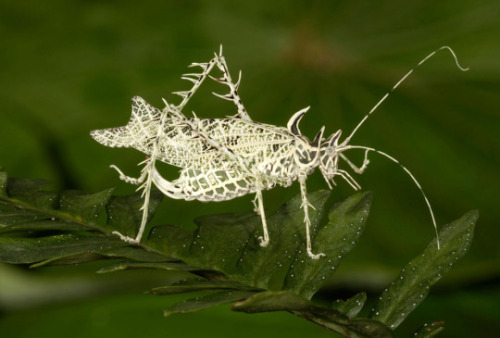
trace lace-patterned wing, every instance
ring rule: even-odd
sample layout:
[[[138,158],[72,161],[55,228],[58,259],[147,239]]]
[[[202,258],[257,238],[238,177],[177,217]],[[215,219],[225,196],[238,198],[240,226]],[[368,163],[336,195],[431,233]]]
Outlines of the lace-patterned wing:
[[[98,142],[106,146],[113,147],[130,147],[135,148],[147,153],[151,145],[150,141],[157,133],[162,111],[152,106],[140,97],[137,96],[132,99],[132,110],[131,117],[127,125],[120,127],[96,130],[91,131],[91,136]]]
[[[199,119],[199,127],[212,141],[225,147],[236,156],[247,161],[249,172],[256,165],[269,162],[285,162],[285,158],[289,164],[295,150],[296,138],[283,128],[245,120],[238,118],[227,118],[223,119]],[[183,168],[189,168],[205,170],[216,168],[223,169],[231,169],[239,165],[235,161],[231,161],[215,146],[202,137],[189,127],[167,126],[164,134],[165,136],[160,142],[160,154],[157,158],[163,162]]]

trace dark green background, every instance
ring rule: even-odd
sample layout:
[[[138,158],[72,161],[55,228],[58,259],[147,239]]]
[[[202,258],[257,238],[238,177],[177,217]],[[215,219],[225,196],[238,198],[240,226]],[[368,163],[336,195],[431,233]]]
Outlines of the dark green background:
[[[471,252],[432,290],[429,298],[404,323],[398,333],[404,337],[426,321],[447,320],[444,337],[488,336],[500,330],[500,253],[498,219],[500,104],[500,4],[496,1],[233,1],[35,1],[5,1],[0,1],[0,163],[12,176],[49,179],[57,189],[68,188],[94,192],[116,185],[118,193],[131,193],[134,188],[122,182],[108,166],[114,162],[128,174],[136,175],[142,155],[135,150],[106,148],[90,139],[89,130],[123,125],[129,120],[131,96],[137,95],[162,108],[161,98],[177,102],[170,92],[188,88],[189,84],[179,79],[189,63],[208,61],[221,43],[233,77],[242,68],[241,96],[253,120],[284,126],[294,111],[312,105],[300,128],[311,138],[323,124],[328,134],[342,128],[345,136],[395,82],[421,59],[441,45],[451,45],[468,72],[460,72],[447,52],[441,52],[419,69],[373,114],[351,143],[375,147],[394,155],[417,176],[429,197],[440,225],[448,222],[475,208],[481,214]],[[182,297],[167,298],[141,294],[161,276],[134,271],[110,276],[94,276],[95,265],[26,271],[0,267],[0,336],[5,337],[153,337],[202,336],[206,337],[331,336],[329,332],[288,314],[245,315],[228,311],[227,306],[188,315],[162,318],[161,309]],[[434,234],[428,213],[418,190],[399,167],[372,153],[370,168],[357,181],[375,194],[368,227],[358,247],[349,255],[330,284],[328,292],[346,298],[357,290],[381,291],[404,263],[421,251]],[[165,200],[153,222],[190,225],[196,215],[249,210],[252,195],[220,204]],[[208,94],[221,88],[211,84],[205,86],[187,107],[201,117],[218,117],[235,114],[233,106]],[[297,185],[264,193],[265,206],[270,212],[299,192]],[[310,191],[326,187],[320,173],[313,174],[308,182]],[[338,200],[353,193],[342,181],[333,193]],[[175,178],[177,168],[164,168],[165,177]],[[90,297],[111,288],[117,292],[105,297]],[[351,152],[348,157],[359,163],[362,153]],[[56,296],[58,306],[49,300]]]

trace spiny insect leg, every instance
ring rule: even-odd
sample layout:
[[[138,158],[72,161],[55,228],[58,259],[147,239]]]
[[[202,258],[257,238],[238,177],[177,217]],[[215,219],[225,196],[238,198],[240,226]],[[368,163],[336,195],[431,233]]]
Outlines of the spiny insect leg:
[[[256,191],[256,196],[258,207],[258,214],[260,214],[262,222],[263,230],[263,236],[259,236],[260,246],[262,247],[266,247],[269,243],[270,240],[269,237],[267,226],[266,218],[263,203],[262,192],[260,188],[259,187]]]
[[[362,188],[361,187],[347,171],[340,169],[338,169],[336,175],[337,175],[344,179],[354,190],[358,190]]]
[[[306,228],[306,244],[307,252],[308,256],[315,260],[326,255],[323,253],[314,254],[312,251],[311,239],[310,234],[310,229],[311,223],[310,221],[308,209],[311,205],[308,200],[307,197],[306,178],[308,177],[305,175],[299,175],[299,180],[301,192],[302,202],[302,207],[304,211],[304,221]]]
[[[241,118],[245,120],[251,120],[243,104],[241,99],[238,94],[238,90],[241,80],[241,70],[239,73],[238,79],[236,83],[233,83],[229,70],[224,57],[222,54],[222,47],[219,56],[216,55],[216,64],[223,74],[223,78],[217,78],[210,76],[214,81],[224,84],[229,87],[229,93],[224,95],[213,93],[216,96],[223,99],[228,100],[233,102],[237,108],[238,112],[236,117]]]
[[[343,153],[339,153],[340,157],[358,174],[363,174],[366,168],[370,162],[368,159],[368,154],[369,150],[366,150],[365,153],[364,159],[361,167],[358,167],[347,158]]]
[[[110,167],[118,172],[120,180],[122,180],[126,182],[131,184],[138,185],[144,181],[145,177],[146,176],[142,175],[138,178],[131,177],[126,175],[115,165],[110,165]]]
[[[193,83],[193,85],[190,90],[186,91],[179,91],[172,93],[182,97],[182,101],[179,105],[175,106],[175,111],[181,112],[184,107],[188,102],[189,100],[194,94],[201,85],[213,68],[216,63],[217,56],[213,58],[213,59],[206,63],[193,63],[188,67],[202,67],[202,73],[192,73],[184,74],[181,79],[187,80]]]
[[[140,209],[142,211],[142,215],[140,227],[136,238],[132,238],[124,235],[117,231],[115,231],[112,233],[120,237],[120,239],[126,242],[134,244],[139,244],[143,235],[148,220],[149,210],[150,194],[151,190],[152,178],[152,173],[155,169],[153,159],[147,159],[143,162],[145,165],[141,173],[141,176],[137,179],[132,179],[136,181],[131,183],[137,184],[144,183],[138,188],[143,190],[141,197],[144,197],[144,202]],[[123,175],[119,169],[115,166],[112,167],[122,175]]]
[[[252,201],[254,208],[254,212],[258,214],[259,214],[259,210],[257,202],[257,194]]]
[[[113,231],[112,234],[118,236],[121,240],[131,244],[138,244],[139,242],[135,239],[124,235],[117,231]]]

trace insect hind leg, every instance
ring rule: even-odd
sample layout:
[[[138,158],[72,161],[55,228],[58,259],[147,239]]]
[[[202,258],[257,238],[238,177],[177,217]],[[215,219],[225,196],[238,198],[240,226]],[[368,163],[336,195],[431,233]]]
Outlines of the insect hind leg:
[[[187,73],[182,75],[181,79],[186,80],[193,83],[192,88],[186,91],[181,91],[173,92],[173,94],[180,96],[183,100],[176,106],[174,106],[173,113],[177,113],[177,117],[181,118],[180,113],[190,99],[201,85],[211,71],[215,65],[217,61],[217,55],[208,62],[204,63],[193,63],[188,67],[199,67],[203,69],[200,73]]]
[[[161,192],[165,195],[171,198],[176,199],[184,199],[189,200],[190,198],[186,194],[180,185],[169,181],[163,178],[160,174],[156,168],[153,168],[152,173],[152,181]]]
[[[251,119],[244,106],[240,97],[239,98],[238,90],[241,80],[241,70],[239,73],[238,79],[236,83],[233,83],[229,70],[224,57],[222,54],[222,45],[220,50],[219,55],[216,55],[215,59],[217,66],[223,74],[223,78],[217,78],[210,76],[210,78],[217,82],[221,83],[225,85],[229,88],[229,93],[224,95],[213,93],[216,96],[225,100],[232,101],[235,105],[238,111],[236,117],[241,118],[245,120],[251,120]]]

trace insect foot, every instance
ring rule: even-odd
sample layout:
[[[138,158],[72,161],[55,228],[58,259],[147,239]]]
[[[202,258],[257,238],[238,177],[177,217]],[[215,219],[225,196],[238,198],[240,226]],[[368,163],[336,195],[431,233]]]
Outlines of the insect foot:
[[[221,49],[209,62],[191,64],[197,71],[186,74],[181,77],[190,83],[191,89],[175,92],[182,99],[177,105],[166,102],[163,109],[155,108],[140,97],[133,97],[131,118],[126,126],[91,131],[91,136],[104,146],[133,148],[147,155],[139,178],[127,176],[116,166],[112,166],[118,173],[121,180],[139,186],[144,202],[141,208],[142,218],[139,230],[135,239],[115,232],[124,241],[135,244],[139,243],[145,230],[148,218],[151,190],[153,185],[170,198],[208,202],[224,201],[250,194],[255,194],[254,209],[261,217],[263,236],[258,237],[261,247],[266,247],[270,241],[263,202],[262,191],[271,189],[277,185],[288,187],[295,181],[299,181],[302,200],[307,254],[312,260],[324,257],[324,253],[313,253],[311,239],[314,235],[309,215],[309,208],[314,208],[307,200],[306,179],[317,167],[330,188],[335,185],[334,178],[340,177],[355,190],[362,188],[346,169],[345,165],[357,174],[362,174],[369,164],[368,153],[376,153],[399,165],[409,176],[419,190],[427,205],[435,231],[439,250],[439,240],[436,222],[430,203],[421,186],[412,173],[391,155],[371,147],[350,144],[351,139],[369,117],[405,79],[440,50],[448,51],[454,59],[457,67],[463,71],[468,70],[460,65],[451,47],[443,46],[428,55],[398,81],[371,109],[344,140],[340,142],[341,130],[324,139],[324,126],[312,141],[301,133],[299,123],[309,109],[305,108],[292,115],[285,128],[253,121],[244,106],[238,92],[241,80],[241,72],[234,83]],[[182,111],[206,79],[212,79],[227,89],[225,94],[214,94],[220,98],[233,102],[236,114],[222,118],[200,118],[193,112],[192,117],[185,116]],[[180,177],[172,181],[165,180],[156,169],[157,160],[180,168]],[[365,156],[362,164],[359,168],[347,158],[344,153],[353,150],[364,150]],[[211,76],[212,71],[218,72],[218,76]]]
[[[259,236],[258,239],[259,239],[259,243],[261,247],[267,247],[270,241],[269,237],[265,238],[263,236]]]
[[[323,257],[327,256],[323,253],[320,253],[316,254],[312,253],[311,249],[308,249],[307,252],[308,256],[314,260],[316,260],[322,257]]]
[[[139,242],[138,240],[124,235],[117,231],[113,231],[112,233],[113,235],[117,235],[120,239],[128,243],[133,244],[139,244]]]

